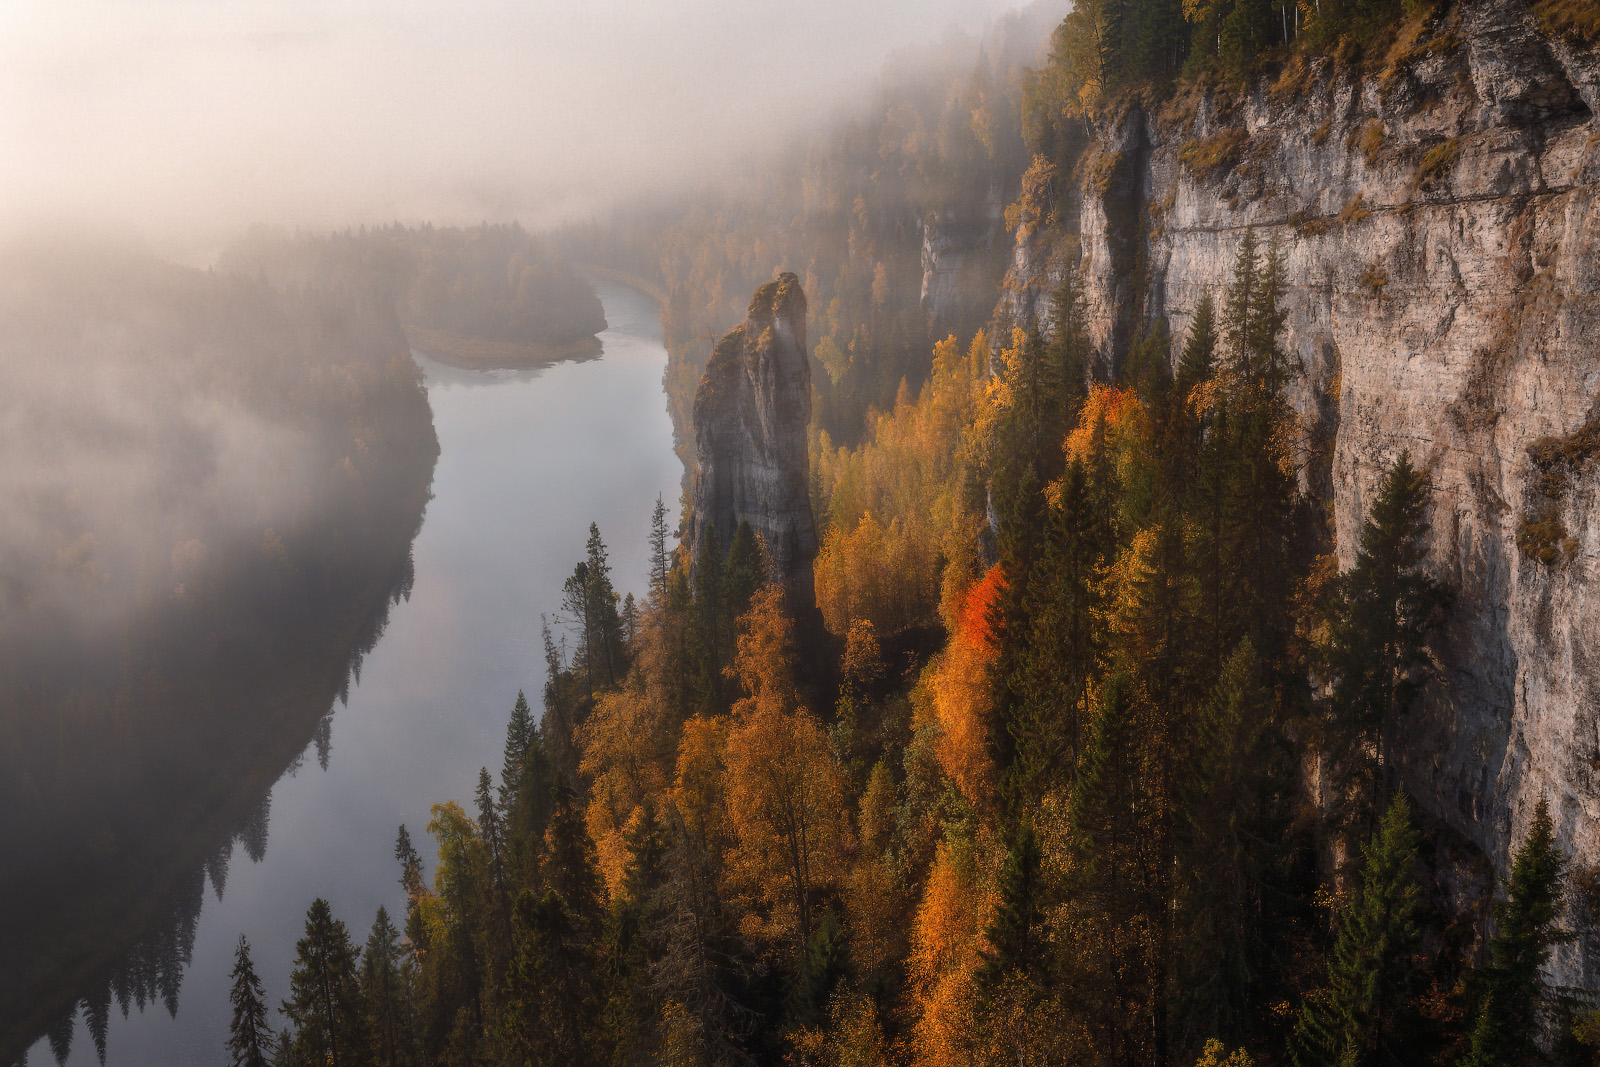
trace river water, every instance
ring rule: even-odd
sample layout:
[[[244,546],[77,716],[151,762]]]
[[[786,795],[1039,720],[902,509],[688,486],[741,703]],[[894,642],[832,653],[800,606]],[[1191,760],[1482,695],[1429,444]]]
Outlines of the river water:
[[[557,612],[563,582],[584,554],[589,522],[597,522],[609,548],[618,592],[644,593],[649,516],[658,493],[675,516],[682,472],[660,383],[666,360],[655,303],[629,288],[599,283],[609,325],[599,359],[524,372],[468,372],[423,362],[440,453],[426,516],[414,546],[415,582],[410,598],[392,609],[387,631],[365,662],[347,703],[333,715],[331,755],[324,771],[313,754],[272,789],[266,856],[253,864],[236,848],[221,899],[208,889],[175,1018],[158,1005],[124,1018],[114,1011],[107,1040],[108,1065],[213,1065],[226,1061],[228,974],[238,936],[247,935],[271,1005],[286,997],[294,947],[312,899],[325,896],[358,943],[364,941],[377,906],[386,905],[399,926],[404,912],[393,848],[397,825],[406,823],[420,851],[432,859],[425,828],[432,803],[458,799],[470,812],[480,766],[499,772],[506,720],[520,688],[537,710],[543,678],[539,617]],[[80,1016],[68,1063],[89,1067],[98,1062],[95,1047]],[[41,1039],[28,1054],[33,1067],[54,1062],[49,1044]]]

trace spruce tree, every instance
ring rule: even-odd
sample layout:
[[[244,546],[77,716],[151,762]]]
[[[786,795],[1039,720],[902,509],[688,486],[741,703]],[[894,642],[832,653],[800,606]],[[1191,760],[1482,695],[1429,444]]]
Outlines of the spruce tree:
[[[360,988],[374,1036],[375,1063],[380,1067],[401,1067],[415,1063],[412,1033],[414,1006],[412,1002],[413,989],[412,962],[400,942],[400,936],[384,907],[379,906],[362,956]]]
[[[666,507],[662,497],[659,493],[652,511],[649,545],[651,553],[649,579],[650,602],[659,608],[665,606],[667,593],[667,582],[670,569],[669,537],[666,518]]]
[[[1059,500],[1045,519],[1044,541],[1027,586],[1028,635],[1019,641],[1020,676],[1017,684],[1018,710],[1012,725],[1015,753],[1011,778],[1026,800],[1037,801],[1048,784],[1071,775],[1077,763],[1090,695],[1096,682],[1104,644],[1101,620],[1105,564],[1090,503],[1088,475],[1082,462],[1074,458],[1061,479]]]
[[[1339,578],[1331,601],[1328,664],[1334,775],[1357,806],[1352,818],[1355,825],[1366,825],[1371,813],[1381,809],[1392,775],[1390,733],[1411,709],[1430,674],[1426,643],[1450,601],[1449,591],[1423,569],[1428,554],[1428,476],[1412,466],[1404,452],[1385,476],[1361,533],[1355,566]]]
[[[333,918],[328,902],[318,897],[308,910],[305,936],[297,942],[297,955],[290,979],[290,996],[280,1008],[294,1028],[294,1056],[303,1061],[335,1067],[363,1067],[371,1063],[371,1037],[357,978],[357,952],[343,923]]]
[[[1023,818],[1000,874],[998,904],[986,932],[987,947],[981,950],[982,962],[973,979],[980,992],[991,993],[1006,984],[1023,987],[1030,996],[1042,995],[1047,985],[1049,962],[1044,926],[1042,854],[1031,819]]]
[[[516,951],[509,979],[508,1009],[501,1020],[505,1038],[522,1062],[532,1067],[579,1067],[605,1061],[604,1051],[595,1047],[596,1023],[600,1005],[596,966],[589,943],[562,897],[553,889],[540,896],[524,890],[516,904]]]
[[[1284,924],[1280,902],[1288,896],[1280,874],[1292,811],[1294,765],[1275,721],[1273,696],[1262,682],[1262,666],[1248,641],[1233,652],[1179,747],[1183,757],[1176,824],[1174,914],[1178,936],[1174,964],[1177,994],[1176,1019],[1179,1042],[1187,1049],[1210,1037],[1239,1041],[1258,1031],[1267,1017],[1268,999],[1279,975],[1274,953]]]
[[[429,946],[429,937],[419,909],[419,903],[427,892],[423,877],[422,862],[412,843],[409,833],[405,825],[400,824],[394,854],[401,867],[400,883],[406,894],[407,908],[405,927],[406,935],[418,952],[425,952]]]
[[[1421,890],[1414,873],[1419,836],[1412,822],[1410,803],[1403,793],[1395,796],[1364,852],[1363,866],[1355,894],[1341,917],[1325,991],[1305,1001],[1290,1052],[1296,1067],[1399,1067],[1420,1062],[1423,1055],[1416,997],[1424,978],[1419,958]]]
[[[603,663],[606,685],[617,685],[625,671],[623,631],[619,610],[619,597],[613,587],[607,550],[596,523],[591,522],[586,547],[585,571],[588,583],[586,593],[591,603],[590,613],[596,632],[593,642]]]
[[[527,757],[537,726],[523,691],[519,690],[508,724],[498,798],[502,819],[509,816],[511,807],[518,793],[524,762]]]
[[[697,698],[702,712],[718,714],[726,710],[723,670],[729,664],[723,655],[724,644],[732,638],[723,632],[724,613],[721,602],[723,554],[714,523],[705,523],[693,570],[693,623],[691,641],[696,669]]]
[[[552,810],[546,834],[546,846],[543,869],[543,884],[561,898],[567,918],[586,937],[598,933],[602,902],[600,878],[593,844],[588,834],[577,793],[568,782],[562,781],[552,791]]]
[[[1516,853],[1506,888],[1506,898],[1494,906],[1496,930],[1490,941],[1490,964],[1483,976],[1479,1007],[1464,1067],[1521,1067],[1546,1061],[1537,1040],[1543,1024],[1555,1014],[1558,1001],[1541,975],[1554,947],[1573,937],[1558,927],[1563,911],[1563,890],[1567,861],[1555,843],[1547,801],[1541,796],[1527,838]]]
[[[719,623],[719,633],[731,642],[736,634],[738,619],[748,611],[754,594],[765,584],[765,565],[760,542],[748,522],[741,518],[722,567],[720,601],[722,617]],[[722,653],[726,662],[731,662],[734,646],[730,644]]]
[[[230,995],[232,1014],[228,1047],[233,1067],[266,1067],[274,1049],[273,1033],[267,1022],[267,1009],[264,999],[265,992],[251,960],[248,940],[241,934],[236,950]]]
[[[1201,299],[1196,307],[1195,314],[1181,354],[1176,382],[1180,396],[1184,397],[1198,385],[1210,380],[1214,373],[1218,339],[1215,304],[1209,291]]]
[[[1087,391],[1089,364],[1092,348],[1088,335],[1082,293],[1076,275],[1076,265],[1069,263],[1063,271],[1062,279],[1052,295],[1051,312],[1052,335],[1047,347],[1044,380],[1048,396],[1049,440],[1061,439],[1077,423]]]

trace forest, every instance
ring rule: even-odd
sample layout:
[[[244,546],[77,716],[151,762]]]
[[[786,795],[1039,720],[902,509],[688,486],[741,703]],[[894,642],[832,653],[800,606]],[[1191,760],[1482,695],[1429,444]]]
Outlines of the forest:
[[[564,237],[666,283],[667,391],[683,440],[709,339],[736,319],[745,293],[786,265],[809,294],[817,399],[811,445],[812,508],[824,536],[814,572],[823,633],[796,622],[754,533],[683,545],[661,501],[648,537],[654,567],[643,595],[620,597],[598,528],[565,586],[562,619],[546,633],[543,693],[515,699],[498,774],[483,768],[470,802],[436,804],[422,836],[400,826],[394,850],[405,911],[348,927],[321,898],[310,906],[289,989],[266,991],[239,942],[230,1051],[236,1064],[812,1064],[833,1067],[1101,1064],[1200,1067],[1589,1064],[1600,1058],[1600,1012],[1584,992],[1546,984],[1545,962],[1600,921],[1600,875],[1563,857],[1546,804],[1516,842],[1503,884],[1482,863],[1476,888],[1451,885],[1473,848],[1408,798],[1396,769],[1395,738],[1437,677],[1436,639],[1459,593],[1429,570],[1430,473],[1407,453],[1387,465],[1341,569],[1328,507],[1313,491],[1328,459],[1287,398],[1298,368],[1284,349],[1285,249],[1246,231],[1234,262],[1177,338],[1158,317],[1133,324],[1125,358],[1107,361],[1089,336],[1076,241],[1058,228],[1059,206],[1094,175],[1085,130],[1121,105],[1290,73],[1309,58],[1366,64],[1439,9],[1401,0],[1092,0],[1062,21],[1040,66],[990,40],[975,70],[935,88],[891,84],[880,112],[809,144],[767,199],[736,196],[643,220],[631,241],[590,233]],[[934,187],[959,190],[997,258],[971,266],[953,306],[926,308],[919,265]],[[1007,234],[1027,226],[1048,235],[1059,281],[1011,330],[994,327]],[[1539,16],[1570,29],[1571,5],[1541,3]],[[1452,907],[1462,897],[1482,901],[1487,917]]]
[[[438,449],[419,373],[391,311],[354,290],[285,293],[263,284],[171,266],[141,254],[89,247],[68,252],[9,252],[0,262],[0,360],[8,379],[0,416],[6,508],[0,576],[0,851],[0,905],[15,919],[0,927],[0,1061],[13,1062],[44,1032],[64,1057],[80,1002],[101,1055],[112,1007],[175,1006],[207,882],[220,897],[235,847],[254,861],[264,854],[269,788],[309,745],[326,762],[330,711],[382,632],[388,608],[410,591],[410,542],[420,524]]]
[[[562,355],[595,355],[599,349],[592,337],[606,328],[603,308],[589,283],[549,243],[513,224],[461,228],[391,225],[331,234],[289,234],[261,228],[223,252],[219,269],[247,277],[264,277],[277,285],[309,286],[315,289],[361,285],[392,303],[413,344],[450,361],[474,365]]]

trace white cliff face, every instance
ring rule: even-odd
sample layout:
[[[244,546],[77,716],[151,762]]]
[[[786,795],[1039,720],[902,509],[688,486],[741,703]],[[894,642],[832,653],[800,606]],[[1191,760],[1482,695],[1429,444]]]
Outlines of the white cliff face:
[[[1304,423],[1311,490],[1330,496],[1341,564],[1351,565],[1360,526],[1381,475],[1403,450],[1433,471],[1433,566],[1459,590],[1453,619],[1440,643],[1444,675],[1407,727],[1403,774],[1422,805],[1482,848],[1503,875],[1541,794],[1548,797],[1561,842],[1582,865],[1600,865],[1600,461],[1600,438],[1578,433],[1600,414],[1600,56],[1541,34],[1522,0],[1463,0],[1389,73],[1363,75],[1316,63],[1298,93],[1261,87],[1224,115],[1206,98],[1191,116],[1155,118],[1135,112],[1103,131],[1094,151],[1114,152],[1127,164],[1147,229],[1131,231],[1119,204],[1127,183],[1086,191],[1078,224],[1091,325],[1109,360],[1127,343],[1117,316],[1164,316],[1180,340],[1203,293],[1223,298],[1244,227],[1282,243],[1289,278],[1287,347],[1301,362],[1295,400]],[[1238,139],[1231,166],[1197,177],[1179,156],[1186,143]],[[1519,526],[1543,507],[1559,519],[1566,537],[1546,536],[1548,565],[1518,547]],[[1001,317],[1045,274],[1039,251],[1019,247]],[[1600,950],[1572,948],[1557,963],[1559,979],[1600,983]],[[1131,307],[1124,244],[1132,238],[1149,253],[1144,304]],[[1529,447],[1550,436],[1568,444],[1550,497]]]

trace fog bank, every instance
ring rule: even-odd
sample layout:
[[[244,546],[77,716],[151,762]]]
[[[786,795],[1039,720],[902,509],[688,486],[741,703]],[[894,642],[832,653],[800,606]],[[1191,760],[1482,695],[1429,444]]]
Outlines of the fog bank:
[[[222,4],[184,0],[21,1],[0,9],[0,234],[67,226],[142,236],[170,254],[201,256],[244,226],[255,222],[320,228],[395,219],[458,223],[514,219],[537,226],[599,209],[614,196],[651,190],[741,163],[861,90],[893,50],[943,37],[953,27],[976,30],[1013,5],[1007,0],[823,0],[807,4],[705,0],[570,0],[561,3],[250,0]]]

